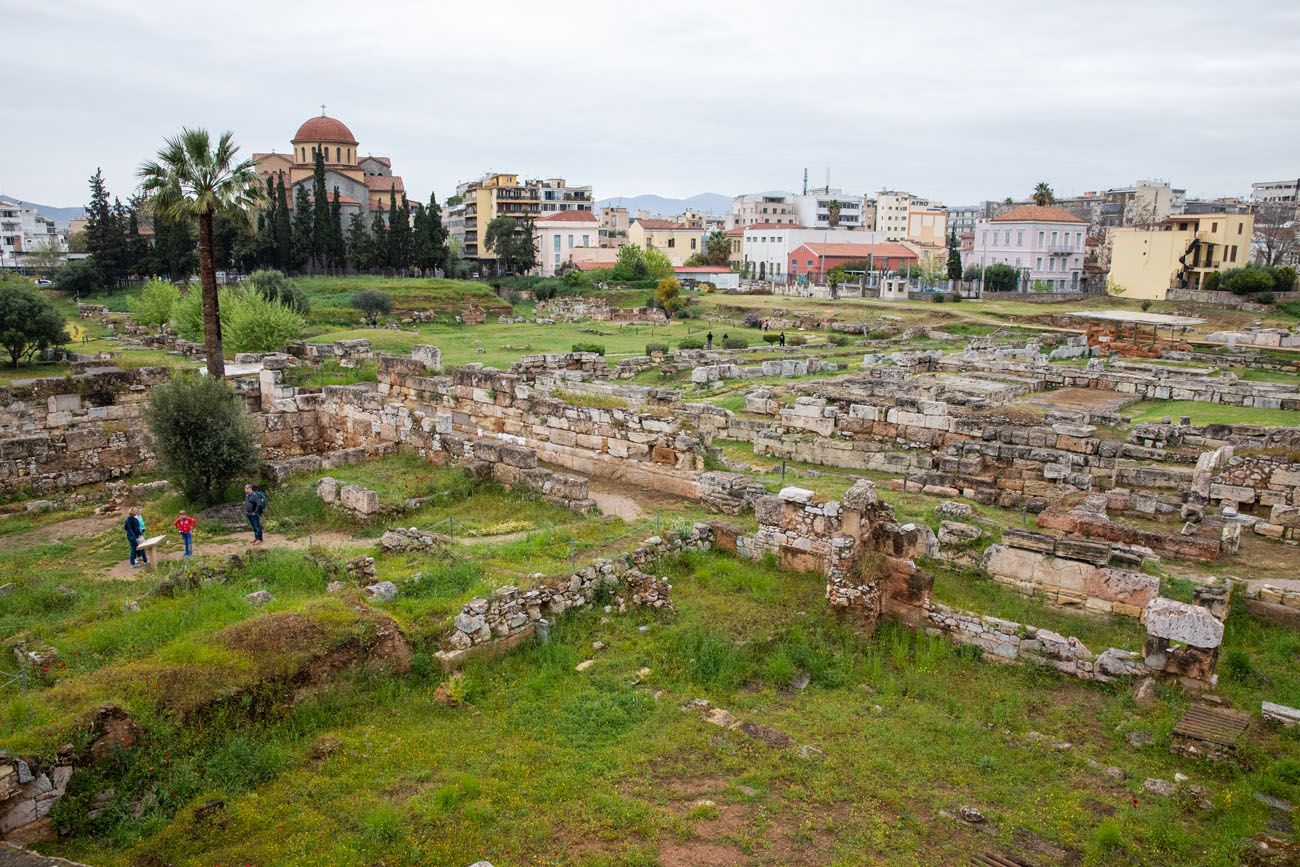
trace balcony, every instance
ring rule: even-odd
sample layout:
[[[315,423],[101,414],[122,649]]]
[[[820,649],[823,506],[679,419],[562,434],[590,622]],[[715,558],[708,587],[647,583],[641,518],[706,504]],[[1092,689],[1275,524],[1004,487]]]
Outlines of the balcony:
[[[1053,243],[1046,246],[1045,251],[1050,255],[1070,255],[1076,253],[1082,252],[1075,244]]]

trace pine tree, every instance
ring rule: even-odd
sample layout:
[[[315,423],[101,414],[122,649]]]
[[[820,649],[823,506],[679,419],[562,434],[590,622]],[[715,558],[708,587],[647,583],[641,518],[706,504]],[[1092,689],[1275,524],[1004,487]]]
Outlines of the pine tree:
[[[276,244],[276,263],[279,268],[286,273],[290,271],[292,266],[292,230],[283,173],[279,173],[277,177],[275,219],[273,230]]]
[[[87,207],[86,248],[106,283],[111,286],[119,284],[129,273],[130,268],[127,239],[127,219],[120,201],[110,204],[108,191],[102,177],[102,171],[98,169],[90,180],[91,200]]]
[[[295,201],[292,228],[292,237],[290,263],[290,270],[299,271],[306,267],[311,260],[314,245],[313,236],[313,216],[311,203],[304,185],[300,184],[295,188]]]
[[[388,254],[389,250],[388,233],[388,224],[385,210],[381,202],[379,208],[373,213],[371,228],[371,251],[370,268],[375,269],[385,269],[389,266]]]
[[[312,195],[313,205],[312,209],[313,225],[312,241],[310,252],[313,267],[323,267],[327,256],[331,234],[329,227],[330,209],[326,187],[323,151],[317,148],[315,155],[313,174]]]
[[[373,242],[370,234],[365,225],[360,211],[351,214],[347,239],[347,252],[352,267],[358,272],[367,272],[373,265]]]

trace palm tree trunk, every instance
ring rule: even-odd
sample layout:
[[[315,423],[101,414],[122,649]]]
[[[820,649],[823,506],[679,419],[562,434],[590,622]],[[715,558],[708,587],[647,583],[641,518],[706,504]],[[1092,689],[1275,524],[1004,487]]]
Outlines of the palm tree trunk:
[[[209,212],[199,215],[199,264],[203,305],[205,348],[209,375],[220,381],[224,381],[224,365],[218,295],[213,252],[213,214]]]

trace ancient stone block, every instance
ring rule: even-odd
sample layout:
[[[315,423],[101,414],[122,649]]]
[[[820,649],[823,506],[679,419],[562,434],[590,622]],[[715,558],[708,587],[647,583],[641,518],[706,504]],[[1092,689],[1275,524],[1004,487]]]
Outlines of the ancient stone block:
[[[1223,623],[1214,617],[1207,609],[1164,598],[1155,598],[1146,606],[1142,618],[1149,636],[1177,642],[1199,648],[1209,649],[1216,648],[1221,644],[1224,630]]]

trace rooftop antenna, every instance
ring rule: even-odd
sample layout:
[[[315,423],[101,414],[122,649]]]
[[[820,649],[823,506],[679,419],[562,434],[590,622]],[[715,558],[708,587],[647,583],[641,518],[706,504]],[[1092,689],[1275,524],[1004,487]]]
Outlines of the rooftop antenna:
[[[829,195],[829,185],[830,171],[828,166],[826,169],[826,178],[825,193]]]
[[[806,167],[805,167],[803,175],[803,195],[807,196],[808,192],[808,171]]]

